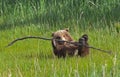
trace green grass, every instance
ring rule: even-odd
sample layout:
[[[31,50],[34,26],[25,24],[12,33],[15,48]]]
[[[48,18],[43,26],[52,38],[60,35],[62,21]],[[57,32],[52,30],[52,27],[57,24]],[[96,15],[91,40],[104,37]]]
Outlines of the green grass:
[[[75,32],[71,31],[70,32],[74,38],[75,39],[77,40],[82,34],[87,33],[89,36],[89,43],[92,47],[93,46],[107,50],[111,50],[114,54],[112,55],[107,54],[96,50],[90,49],[90,55],[83,58],[75,56],[71,58],[70,57],[66,57],[66,59],[60,58],[62,59],[59,59],[53,55],[51,43],[50,41],[39,40],[35,39],[31,39],[17,42],[18,43],[13,44],[13,46],[6,48],[4,48],[9,42],[16,38],[25,36],[30,35],[47,37],[51,38],[51,33],[57,30],[56,29],[52,29],[48,31],[48,29],[44,28],[37,28],[33,25],[30,26],[21,28],[17,27],[15,29],[3,31],[0,32],[2,39],[1,37],[0,50],[1,51],[0,58],[0,64],[1,62],[0,68],[1,76],[6,77],[10,74],[14,77],[18,76],[22,77],[40,77],[38,76],[47,77],[59,77],[63,76],[68,77],[68,76],[72,77],[76,76],[85,77],[102,77],[100,76],[107,77],[119,77],[120,74],[119,73],[120,69],[119,64],[120,63],[119,58],[119,49],[120,51],[119,44],[120,41],[118,33],[113,28],[113,32],[111,34],[111,31],[107,27],[104,29],[89,29],[84,31],[80,29],[76,29],[76,31]],[[74,28],[70,29],[73,30],[74,30]],[[116,53],[118,54],[115,55],[115,52]],[[114,57],[116,56],[117,58]]]
[[[0,3],[0,77],[120,77],[120,65],[119,67],[120,61],[120,56],[119,58],[120,52],[119,53],[120,47],[120,39],[119,26],[120,16],[119,11],[120,5],[119,7],[120,1],[118,0],[87,0],[83,1],[77,0],[36,0],[13,0],[15,1],[7,0],[1,0]],[[87,56],[83,58],[76,56],[72,57],[68,57],[68,55],[64,60],[63,58],[57,59],[59,58],[55,57],[52,50],[51,41],[48,41],[36,39],[30,39],[17,42],[11,46],[7,48],[4,47],[13,40],[20,37],[27,36],[40,36],[50,38],[51,38],[52,31],[53,32],[57,30],[67,28],[67,26],[70,30],[70,33],[75,40],[78,40],[82,35],[83,34],[88,34],[89,38],[89,44],[92,46],[106,50],[111,50],[113,54],[112,55],[92,49],[90,49],[90,54]]]

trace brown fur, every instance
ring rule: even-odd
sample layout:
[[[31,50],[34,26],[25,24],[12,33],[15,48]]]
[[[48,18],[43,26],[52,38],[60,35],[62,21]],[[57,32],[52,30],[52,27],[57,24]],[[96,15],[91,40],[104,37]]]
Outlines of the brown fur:
[[[83,57],[89,54],[89,48],[85,46],[89,46],[88,41],[87,43],[88,39],[88,35],[84,34],[79,40],[80,45],[81,44],[78,49],[78,56],[79,54],[82,58]]]
[[[53,37],[52,44],[54,54],[59,57],[66,57],[66,54],[70,55],[68,56],[73,56],[74,55],[77,48],[78,47],[74,45],[66,42],[61,42],[54,40],[57,39],[67,41],[73,42],[74,41],[70,34],[69,35],[68,29],[63,29],[65,30],[59,30],[53,33],[52,36]]]

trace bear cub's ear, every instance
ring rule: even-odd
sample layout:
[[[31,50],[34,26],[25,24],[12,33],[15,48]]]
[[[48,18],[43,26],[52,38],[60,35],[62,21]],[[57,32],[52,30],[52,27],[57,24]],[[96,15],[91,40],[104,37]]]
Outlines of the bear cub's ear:
[[[70,28],[65,28],[64,31],[65,29],[68,33],[69,29]]]
[[[54,32],[53,32],[51,36],[54,36]]]

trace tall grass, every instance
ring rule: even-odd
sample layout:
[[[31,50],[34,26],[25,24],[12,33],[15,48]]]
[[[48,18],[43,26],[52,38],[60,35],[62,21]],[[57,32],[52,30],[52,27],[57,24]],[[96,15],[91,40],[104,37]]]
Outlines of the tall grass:
[[[76,0],[59,0],[61,1],[55,0],[16,0],[12,1],[8,0],[1,0],[0,3],[1,8],[0,9],[0,24],[1,29],[3,29],[14,26],[23,26],[27,24],[27,25],[34,24],[48,24],[48,26],[54,26],[61,25],[61,26],[66,23],[66,24],[71,22],[72,20],[72,23],[76,23],[77,25],[82,26],[86,25],[93,24],[96,22],[97,22],[101,21],[102,23],[109,24],[110,21],[114,22],[120,20],[119,17],[119,4],[120,4],[119,0],[99,0],[101,1],[95,0],[80,0],[82,1]],[[71,24],[70,26],[72,26]],[[101,27],[100,25],[99,27]]]

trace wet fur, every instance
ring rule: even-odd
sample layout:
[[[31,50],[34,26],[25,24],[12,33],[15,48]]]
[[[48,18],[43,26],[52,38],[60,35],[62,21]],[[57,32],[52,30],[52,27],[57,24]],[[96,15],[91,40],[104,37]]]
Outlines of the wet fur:
[[[78,48],[78,55],[82,57],[83,57],[89,54],[89,49],[88,45],[89,47],[88,40],[88,35],[84,34],[79,40],[80,45],[81,44]]]

